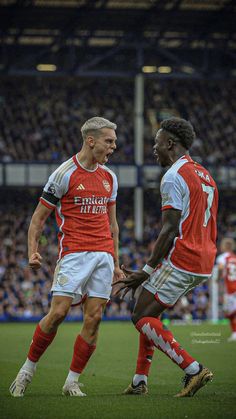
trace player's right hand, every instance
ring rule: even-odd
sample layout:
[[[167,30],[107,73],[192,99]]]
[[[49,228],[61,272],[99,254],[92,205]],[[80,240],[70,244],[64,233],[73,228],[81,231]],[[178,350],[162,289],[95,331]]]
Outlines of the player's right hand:
[[[42,259],[41,255],[37,252],[35,253],[34,253],[30,256],[29,261],[29,267],[36,270],[40,268],[42,264],[42,262],[41,264]]]
[[[128,269],[123,265],[122,264],[121,268],[125,275],[125,277],[120,280],[116,281],[112,286],[115,287],[115,288],[112,294],[114,296],[118,296],[116,295],[121,294],[121,298],[123,299],[127,293],[131,290],[132,290],[132,296],[134,297],[135,292],[138,287],[146,280],[150,277],[149,276],[148,274],[142,270],[138,271],[132,271]]]

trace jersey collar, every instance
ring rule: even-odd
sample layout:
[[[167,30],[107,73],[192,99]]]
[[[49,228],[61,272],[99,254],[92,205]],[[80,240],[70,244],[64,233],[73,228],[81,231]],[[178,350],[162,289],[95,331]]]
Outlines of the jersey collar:
[[[193,162],[192,158],[189,156],[191,155],[185,154],[184,155],[180,157],[177,161],[184,159],[188,160],[188,162]]]
[[[97,164],[95,168],[96,169],[88,169],[84,167],[82,163],[78,160],[78,156],[77,154],[73,156],[73,160],[77,166],[82,168],[84,170],[88,172],[92,172],[91,173],[96,171],[98,169],[99,165]]]

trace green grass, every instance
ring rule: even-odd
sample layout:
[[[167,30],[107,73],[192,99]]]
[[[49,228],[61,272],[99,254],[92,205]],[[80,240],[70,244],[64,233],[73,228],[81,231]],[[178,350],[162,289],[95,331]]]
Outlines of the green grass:
[[[102,322],[100,336],[97,349],[80,380],[84,383],[83,391],[87,392],[87,398],[66,398],[61,396],[61,388],[66,377],[72,354],[73,342],[80,329],[80,324],[64,324],[60,328],[56,339],[40,361],[37,372],[24,398],[12,398],[8,392],[8,388],[25,358],[35,325],[31,324],[0,324],[0,419],[46,419],[50,418],[63,419],[72,418],[85,419],[108,419],[129,418],[134,419],[175,418],[236,418],[235,402],[236,386],[236,343],[226,343],[229,332],[228,326],[206,324],[198,326],[171,326],[177,341],[201,362],[213,370],[215,379],[192,398],[182,399],[176,399],[172,397],[181,387],[180,380],[183,374],[181,370],[159,351],[156,351],[149,380],[149,395],[141,397],[120,395],[122,391],[129,383],[134,371],[137,350],[138,334],[131,323],[118,323]],[[219,332],[220,336],[205,335]],[[193,337],[192,333],[198,334]]]

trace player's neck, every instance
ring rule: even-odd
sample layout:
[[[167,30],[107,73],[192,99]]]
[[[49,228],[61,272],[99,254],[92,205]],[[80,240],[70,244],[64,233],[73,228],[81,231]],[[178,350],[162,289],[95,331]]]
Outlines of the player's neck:
[[[97,162],[92,155],[88,155],[88,153],[86,153],[82,150],[78,153],[77,154],[77,159],[81,165],[83,167],[88,170],[94,170],[97,168],[98,164]]]
[[[185,155],[189,155],[189,153],[186,149],[182,148],[178,150],[175,150],[173,154],[173,155],[170,156],[171,165],[172,165],[178,160]]]

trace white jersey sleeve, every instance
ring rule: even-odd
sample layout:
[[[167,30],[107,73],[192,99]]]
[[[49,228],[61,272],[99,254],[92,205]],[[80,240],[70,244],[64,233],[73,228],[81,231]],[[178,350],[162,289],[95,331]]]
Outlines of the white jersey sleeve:
[[[188,192],[186,183],[182,177],[177,173],[169,170],[163,177],[160,188],[162,201],[162,210],[171,208],[183,211],[183,200],[186,193]]]
[[[47,206],[54,207],[58,204],[57,203],[68,190],[70,178],[71,175],[76,168],[75,164],[72,159],[65,162],[56,169],[50,176],[47,183],[44,187],[42,197],[41,195],[40,201]]]
[[[116,201],[117,194],[118,190],[118,182],[117,177],[114,172],[111,172],[113,179],[113,183],[112,192],[109,202],[113,202]]]
[[[225,252],[217,256],[216,260],[216,264],[218,265],[225,266],[226,262],[226,258],[227,258],[229,254],[228,252]]]

